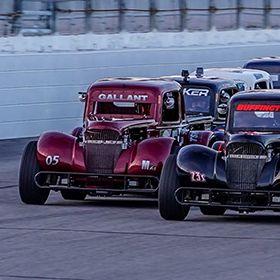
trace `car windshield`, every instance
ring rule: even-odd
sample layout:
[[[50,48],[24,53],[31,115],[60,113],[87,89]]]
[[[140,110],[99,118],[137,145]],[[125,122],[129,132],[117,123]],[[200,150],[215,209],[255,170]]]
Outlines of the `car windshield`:
[[[151,103],[145,103],[125,102],[96,102],[94,109],[93,115],[94,115],[99,118],[104,116],[106,118],[151,118]]]
[[[207,88],[198,88],[192,87],[194,88],[188,88],[184,89],[184,99],[186,111],[187,114],[200,114],[198,113],[206,114],[210,113],[210,90]]]
[[[233,121],[233,129],[238,130],[245,130],[262,131],[269,132],[277,130],[278,132],[280,129],[280,104],[275,104],[268,102],[264,103],[246,103],[238,104],[234,112]]]
[[[280,88],[280,77],[279,73],[277,73],[273,74],[275,73],[271,74],[271,78],[273,85],[274,88]]]

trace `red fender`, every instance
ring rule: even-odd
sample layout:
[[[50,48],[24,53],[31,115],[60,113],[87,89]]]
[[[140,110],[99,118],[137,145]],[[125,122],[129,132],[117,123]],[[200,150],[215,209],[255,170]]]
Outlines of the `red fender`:
[[[37,145],[37,157],[40,166],[42,170],[63,171],[82,172],[86,171],[84,160],[83,149],[80,147],[76,137],[62,133],[58,132],[46,132],[40,136]]]
[[[198,131],[189,131],[184,137],[184,145],[193,144],[198,144],[206,146],[208,146],[212,136],[213,136],[214,133],[211,131],[202,131],[196,130]]]
[[[162,137],[160,138],[150,138],[143,141],[136,145],[130,155],[130,160],[128,166],[127,173],[130,174],[154,175],[155,176],[160,175],[162,167],[168,157],[172,151],[172,149],[176,141],[174,138],[168,137]]]

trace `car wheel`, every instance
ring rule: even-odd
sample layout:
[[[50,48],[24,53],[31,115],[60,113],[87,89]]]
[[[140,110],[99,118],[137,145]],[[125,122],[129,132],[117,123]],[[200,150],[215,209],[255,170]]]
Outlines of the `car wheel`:
[[[74,190],[61,190],[61,194],[64,199],[67,200],[84,200],[87,194],[83,192]]]
[[[218,216],[220,215],[224,215],[224,214],[226,210],[224,207],[220,207],[208,206],[202,206],[201,205],[200,210],[203,215],[211,215],[215,216],[214,215]]]
[[[160,180],[159,187],[159,210],[161,217],[167,220],[184,220],[189,212],[189,207],[181,206],[176,200],[174,195],[176,190],[179,186],[179,178],[176,171],[176,155],[170,155],[167,159],[163,168]]]
[[[51,190],[46,189],[42,189],[38,187],[35,183],[34,178],[36,174],[40,171],[40,169],[36,155],[37,149],[37,141],[32,141],[27,144],[23,153],[20,165],[19,178],[19,192],[22,202],[29,204],[42,205],[47,201],[50,191]]]

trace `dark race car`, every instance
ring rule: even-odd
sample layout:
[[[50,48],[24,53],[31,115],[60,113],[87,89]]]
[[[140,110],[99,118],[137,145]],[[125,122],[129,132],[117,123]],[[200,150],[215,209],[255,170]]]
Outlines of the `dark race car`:
[[[94,196],[100,195],[105,196],[125,194],[135,194],[156,195],[158,187],[158,182],[163,164],[168,156],[176,151],[179,145],[185,145],[185,136],[190,129],[203,129],[211,124],[212,118],[205,116],[186,116],[185,106],[182,89],[177,82],[158,79],[120,78],[99,80],[91,86],[86,93],[81,93],[81,98],[85,103],[83,128],[76,128],[71,135],[59,132],[47,132],[42,134],[37,142],[32,141],[27,146],[22,157],[19,179],[19,189],[22,202],[33,204],[43,204],[47,200],[50,190],[61,191],[62,196],[66,199],[84,199],[87,194]]]
[[[188,134],[185,135],[185,144],[202,144],[211,147],[215,141],[223,140],[225,122],[228,109],[228,104],[231,97],[239,91],[234,80],[212,77],[207,77],[203,76],[203,68],[198,68],[195,76],[189,76],[189,72],[187,70],[183,70],[181,76],[166,76],[162,78],[179,82],[183,89],[183,94],[186,111],[189,116],[210,116],[214,119],[209,130],[190,130]]]
[[[234,81],[229,79],[219,78],[215,76],[211,77],[207,77],[203,76],[203,68],[198,68],[195,76],[189,76],[189,72],[187,70],[183,70],[181,76],[166,76],[161,78],[173,80],[177,82],[182,86],[184,95],[184,99],[187,115],[195,115],[212,116],[214,120],[213,127],[224,127],[227,111],[228,103],[230,99],[234,94],[238,92],[238,89]]]
[[[263,70],[267,72],[271,75],[271,79],[273,83],[273,88],[279,89],[280,87],[280,57],[272,56],[270,57],[265,57],[255,58],[248,61],[243,67],[243,68],[252,69],[256,69]]]
[[[183,220],[187,215],[191,206],[199,206],[204,215],[223,215],[227,209],[243,212],[262,210],[280,210],[280,91],[250,91],[245,94],[238,94],[231,98],[224,140],[217,142],[214,149],[199,145],[190,145],[182,148],[177,155],[170,155],[164,166],[159,186],[159,208],[161,216],[166,219],[177,220]]]

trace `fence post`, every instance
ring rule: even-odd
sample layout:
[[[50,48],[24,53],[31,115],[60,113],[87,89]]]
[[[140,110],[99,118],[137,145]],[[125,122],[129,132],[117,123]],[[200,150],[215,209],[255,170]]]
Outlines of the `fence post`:
[[[86,10],[85,15],[85,21],[86,29],[86,33],[91,31],[91,19],[92,11],[91,0],[84,0],[86,1],[85,6]]]
[[[186,28],[186,8],[187,8],[186,4],[186,0],[180,0],[179,5],[181,11],[180,12],[180,31],[184,31]]]
[[[50,20],[50,26],[49,26],[51,30],[51,32],[53,35],[56,31],[56,5],[55,1],[51,1],[53,2],[48,2],[48,9],[50,10],[52,14]]]
[[[271,9],[271,1],[269,0],[264,0],[264,11],[263,26],[264,28],[268,28],[270,24],[269,19],[269,13]]]
[[[124,14],[125,4],[124,0],[119,0],[119,30],[120,32],[124,30],[125,29],[124,24]]]
[[[240,18],[242,9],[242,5],[241,0],[237,0],[237,6],[236,21],[236,28],[239,29],[240,27]]]
[[[21,27],[19,23],[19,17],[20,19],[21,15],[15,15],[17,16],[13,16],[12,21],[12,34],[15,35],[19,33]],[[17,13],[21,13],[22,9],[22,0],[15,0],[14,3],[14,12]]]
[[[155,0],[150,0],[150,31],[153,31],[154,30],[156,25],[155,22],[156,6],[156,4]]]
[[[208,8],[209,6],[208,12],[209,10],[208,15],[208,29],[211,30],[214,24],[213,23],[213,19],[215,11],[215,8],[216,10],[214,3],[215,5],[214,0],[209,0]]]

